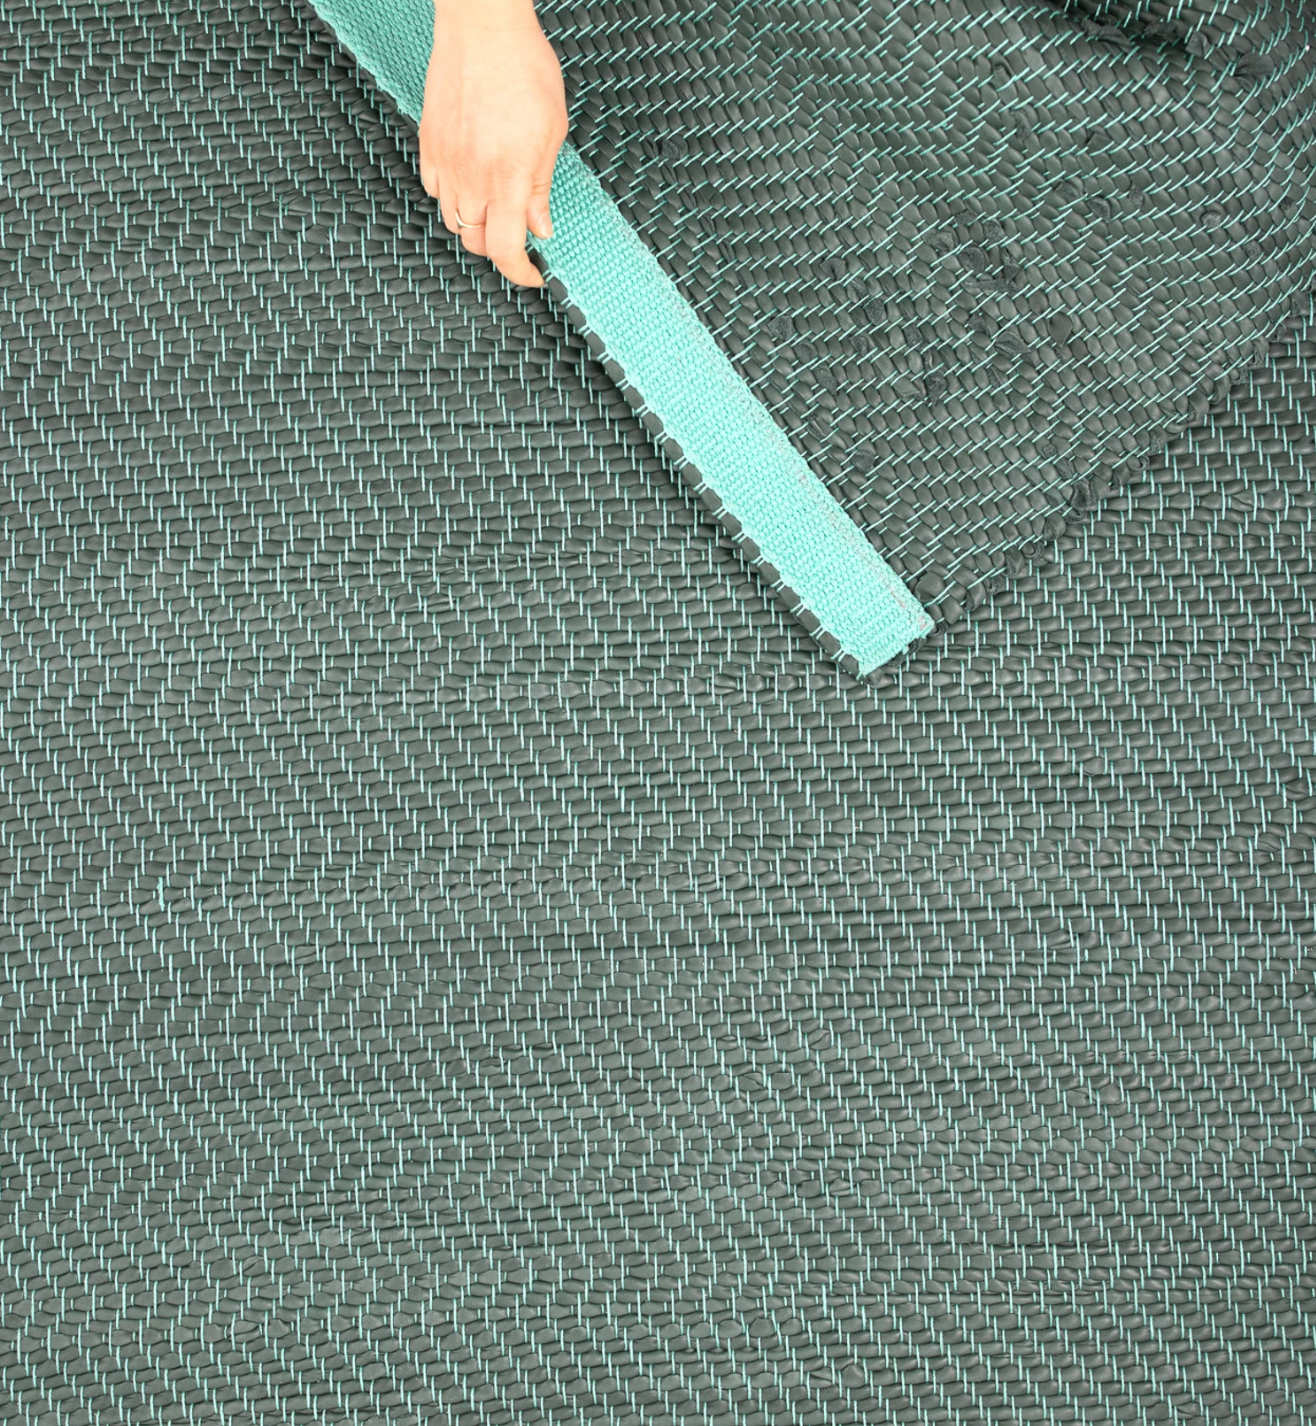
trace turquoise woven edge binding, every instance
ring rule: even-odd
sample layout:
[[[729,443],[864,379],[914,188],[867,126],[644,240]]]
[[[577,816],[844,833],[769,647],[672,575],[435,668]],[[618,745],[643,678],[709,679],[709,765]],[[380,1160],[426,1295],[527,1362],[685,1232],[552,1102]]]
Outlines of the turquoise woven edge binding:
[[[558,300],[702,501],[828,655],[857,677],[866,677],[933,629],[933,621],[793,447],[570,144],[562,145],[550,195],[555,237],[529,241],[546,263],[546,290]],[[359,63],[411,118],[420,121],[434,15],[428,0],[312,0],[312,7]]]

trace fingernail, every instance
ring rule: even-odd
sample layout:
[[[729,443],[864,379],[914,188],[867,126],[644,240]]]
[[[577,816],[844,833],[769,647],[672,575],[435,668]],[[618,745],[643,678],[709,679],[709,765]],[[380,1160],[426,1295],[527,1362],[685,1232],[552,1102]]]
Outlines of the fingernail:
[[[549,240],[553,237],[553,227],[551,217],[544,222],[543,231],[538,235]]]

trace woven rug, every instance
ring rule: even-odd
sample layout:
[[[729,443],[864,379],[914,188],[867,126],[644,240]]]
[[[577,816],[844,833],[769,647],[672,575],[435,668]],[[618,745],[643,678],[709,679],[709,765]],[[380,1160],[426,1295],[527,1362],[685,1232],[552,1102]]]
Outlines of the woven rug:
[[[437,228],[417,181],[413,130],[305,9],[156,3],[5,9],[0,37],[0,741],[0,1421],[42,1423],[556,1423],[1301,1422],[1316,1414],[1316,1081],[1313,473],[1316,469],[1316,304],[1287,295],[1270,342],[1198,418],[1044,548],[1005,551],[992,597],[864,684],[823,658],[665,454],[550,295],[513,290]]]

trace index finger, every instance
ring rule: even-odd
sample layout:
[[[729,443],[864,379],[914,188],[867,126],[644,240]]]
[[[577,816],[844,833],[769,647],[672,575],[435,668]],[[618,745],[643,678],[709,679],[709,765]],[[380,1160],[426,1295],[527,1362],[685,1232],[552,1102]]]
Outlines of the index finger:
[[[497,192],[489,201],[484,238],[486,254],[510,281],[523,285],[540,288],[543,284],[543,278],[528,256],[525,248],[530,181],[528,177],[517,185]]]

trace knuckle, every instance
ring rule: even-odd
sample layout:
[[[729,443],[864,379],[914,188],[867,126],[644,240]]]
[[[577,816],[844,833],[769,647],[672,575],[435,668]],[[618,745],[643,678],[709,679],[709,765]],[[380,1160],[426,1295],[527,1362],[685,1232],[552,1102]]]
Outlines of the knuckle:
[[[503,152],[491,157],[487,170],[492,182],[504,187],[515,186],[523,181],[527,175],[533,171],[533,158],[525,149],[518,149],[511,152]]]
[[[528,187],[528,183],[518,175],[499,174],[492,177],[489,186],[491,205],[500,209],[511,209],[517,206],[522,194]]]

